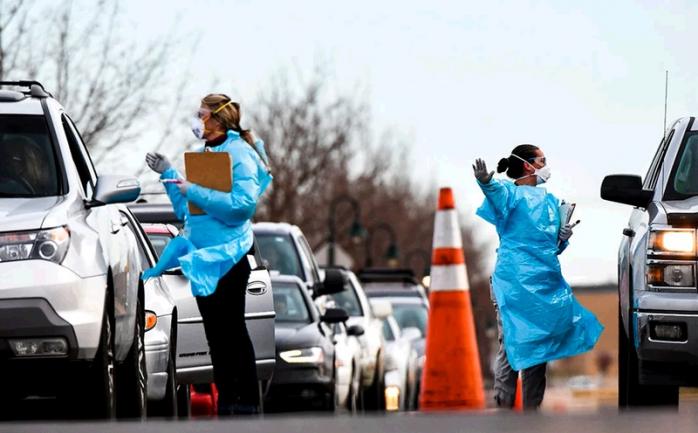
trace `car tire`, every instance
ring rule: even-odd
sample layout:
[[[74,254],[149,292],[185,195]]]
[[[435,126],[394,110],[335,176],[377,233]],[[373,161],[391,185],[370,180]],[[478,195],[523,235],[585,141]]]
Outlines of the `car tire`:
[[[384,385],[384,377],[385,373],[384,368],[384,358],[381,351],[378,356],[373,382],[371,386],[363,391],[363,399],[366,410],[377,411],[383,410],[385,408]]]
[[[191,416],[191,386],[188,384],[178,384],[176,393],[177,397],[177,417],[180,419],[189,419]]]
[[[634,345],[629,342],[633,339],[632,333],[628,336],[625,331],[621,318],[619,306],[619,327],[618,331],[619,339],[618,345],[619,355],[618,388],[619,392],[618,397],[618,402],[619,408],[649,407],[667,406],[672,407],[678,407],[679,391],[678,386],[650,385],[639,384],[640,364]]]
[[[109,308],[105,308],[98,351],[88,373],[90,378],[86,383],[87,391],[84,395],[84,403],[80,412],[86,414],[88,418],[101,419],[114,419],[116,415],[116,403],[115,360],[113,326],[113,321],[109,313]],[[60,405],[70,413],[75,412],[75,400],[70,392]]]
[[[354,364],[352,370],[352,382],[350,387],[349,396],[347,400],[346,408],[352,415],[356,415],[359,409],[360,391],[360,387],[361,379],[360,374],[357,374],[357,370]]]
[[[117,380],[116,385],[118,401],[118,406],[117,416],[120,418],[128,418],[143,419],[147,411],[147,373],[145,353],[144,334],[144,328],[145,312],[140,297],[137,302],[136,311],[136,318],[134,328],[134,340],[131,348],[124,362],[118,370],[116,376]]]
[[[171,352],[169,358],[167,372],[168,376],[165,396],[161,401],[151,402],[148,406],[148,416],[166,418],[178,418],[178,399],[176,377],[176,371],[174,357],[176,352]],[[171,339],[170,341],[175,341]]]

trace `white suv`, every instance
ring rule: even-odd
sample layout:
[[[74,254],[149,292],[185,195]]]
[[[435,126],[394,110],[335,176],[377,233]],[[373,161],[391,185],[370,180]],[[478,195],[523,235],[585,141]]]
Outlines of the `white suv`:
[[[128,212],[120,203],[135,200],[141,189],[136,178],[97,175],[77,129],[60,104],[38,82],[0,82],[0,85],[22,90],[0,90],[0,353],[1,413],[12,413],[8,408],[21,404],[29,397],[50,395],[80,416],[101,417],[143,417],[146,403],[146,376],[144,342],[144,292],[139,278],[141,270],[136,241],[127,228],[128,221],[120,211]]]

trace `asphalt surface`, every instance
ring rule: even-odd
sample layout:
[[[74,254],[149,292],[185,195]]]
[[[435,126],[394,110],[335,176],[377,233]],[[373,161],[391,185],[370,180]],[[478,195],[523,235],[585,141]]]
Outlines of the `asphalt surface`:
[[[193,432],[202,433],[254,432],[259,433],[279,432],[286,433],[319,433],[370,432],[393,433],[489,432],[552,433],[598,432],[619,433],[623,432],[644,433],[695,432],[698,428],[698,413],[693,406],[676,411],[629,412],[619,413],[614,410],[603,410],[594,413],[569,415],[549,413],[537,414],[519,414],[507,412],[428,414],[416,413],[370,417],[328,416],[284,416],[247,419],[169,421],[90,423],[57,422],[51,423],[0,423],[0,432],[53,433],[100,433],[125,432],[163,433]]]

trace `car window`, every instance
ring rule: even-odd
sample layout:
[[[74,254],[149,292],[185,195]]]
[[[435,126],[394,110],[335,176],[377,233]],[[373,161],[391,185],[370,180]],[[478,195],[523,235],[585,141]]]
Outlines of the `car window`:
[[[278,271],[280,274],[294,276],[304,279],[298,254],[293,243],[293,241],[289,235],[261,234],[257,234],[256,237],[258,246],[262,257],[268,264],[270,270]]]
[[[172,238],[170,235],[164,234],[159,234],[148,233],[148,237],[156,253],[157,257],[161,256],[164,249]]]
[[[395,341],[395,336],[388,320],[383,320],[383,336],[386,341]]]
[[[399,327],[403,330],[410,327],[414,327],[420,330],[422,336],[426,335],[426,329],[428,314],[426,307],[421,304],[407,304],[393,303],[393,315],[397,322]]]
[[[89,155],[81,138],[77,130],[71,120],[64,114],[62,118],[63,127],[68,141],[73,160],[79,175],[83,189],[87,197],[91,197],[96,181],[96,174]]]
[[[698,195],[698,133],[693,133],[686,136],[676,158],[667,187],[665,197],[666,200],[679,200]]]
[[[295,284],[279,283],[274,282],[273,287],[273,292],[274,308],[276,315],[275,321],[279,322],[302,323],[311,323],[311,316],[303,296],[301,292],[302,288]]]
[[[11,115],[2,115],[0,119],[0,197],[29,197],[56,196],[60,194],[60,183],[58,166],[53,144],[50,138],[47,122],[43,116]]]
[[[300,246],[304,251],[304,255],[308,258],[311,271],[312,272],[314,281],[319,282],[320,278],[317,271],[319,268],[314,255],[307,241],[304,236],[299,236],[299,242]]]
[[[354,288],[348,280],[345,284],[345,290],[339,293],[330,295],[336,306],[345,310],[349,316],[363,316],[363,312],[361,305]]]
[[[144,238],[142,238],[138,228],[134,226],[132,222],[124,213],[120,213],[120,217],[128,221],[127,226],[131,231],[135,239],[135,241],[138,246],[138,250],[139,260],[141,265],[141,269],[144,270],[148,269],[152,267],[154,263],[151,263],[151,258],[150,254],[146,250],[148,246],[143,243],[148,241]]]

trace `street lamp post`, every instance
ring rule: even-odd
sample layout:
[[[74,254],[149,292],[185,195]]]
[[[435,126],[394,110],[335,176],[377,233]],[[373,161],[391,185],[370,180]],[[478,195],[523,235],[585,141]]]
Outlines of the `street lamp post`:
[[[418,248],[410,251],[405,257],[405,261],[406,265],[411,267],[411,264],[414,258],[421,258],[424,264],[424,270],[422,276],[428,275],[430,267],[431,261],[431,257],[429,253],[423,249]]]
[[[369,229],[367,234],[365,246],[365,267],[368,268],[373,265],[372,252],[372,242],[375,236],[378,231],[383,231],[388,234],[390,241],[385,257],[388,259],[389,266],[394,267],[398,259],[398,250],[395,231],[393,229],[389,224],[384,222],[376,225]]]
[[[360,223],[360,206],[357,200],[348,195],[340,195],[331,202],[328,223],[329,228],[328,247],[328,265],[332,267],[335,263],[336,227],[336,212],[339,205],[343,203],[347,203],[351,205],[354,213],[354,220],[350,231],[350,235],[354,241],[360,240],[363,235],[363,228]]]

